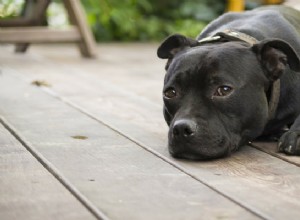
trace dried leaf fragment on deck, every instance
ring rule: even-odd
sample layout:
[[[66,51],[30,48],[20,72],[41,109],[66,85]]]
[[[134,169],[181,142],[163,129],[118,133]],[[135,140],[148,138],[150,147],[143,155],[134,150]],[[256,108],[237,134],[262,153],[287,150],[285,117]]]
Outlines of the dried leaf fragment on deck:
[[[88,139],[88,137],[80,135],[74,135],[76,136],[72,136],[72,138],[77,139],[84,140]]]
[[[33,80],[31,84],[34,85],[41,87],[41,86],[50,87],[52,86],[47,82],[43,80],[34,80],[34,82]]]

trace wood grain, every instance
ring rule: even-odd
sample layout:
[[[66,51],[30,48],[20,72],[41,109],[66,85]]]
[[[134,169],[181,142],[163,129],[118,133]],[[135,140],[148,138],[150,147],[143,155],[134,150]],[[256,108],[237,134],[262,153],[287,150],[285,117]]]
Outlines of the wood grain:
[[[77,27],[79,32],[81,36],[81,40],[79,43],[80,50],[83,56],[88,57],[95,57],[96,55],[96,47],[92,32],[89,27],[87,23],[87,20],[86,15],[83,9],[79,0],[64,0],[63,2],[68,13],[70,20],[71,23]]]
[[[4,220],[21,219],[95,219],[91,213],[67,190],[17,141],[0,123],[0,208],[0,219]]]
[[[166,146],[167,128],[163,120],[161,111],[162,107],[160,98],[161,82],[153,82],[159,78],[164,78],[155,71],[160,63],[156,63],[154,58],[149,59],[150,54],[155,54],[154,49],[140,46],[133,46],[135,51],[143,51],[146,58],[141,57],[138,52],[130,51],[128,46],[122,47],[118,45],[117,49],[107,46],[106,58],[109,64],[98,65],[96,61],[88,62],[81,60],[74,61],[65,59],[60,62],[52,53],[50,58],[40,57],[38,62],[34,67],[27,63],[26,70],[18,69],[26,74],[28,80],[38,77],[43,77],[50,81],[52,88],[47,90],[49,94],[54,91],[52,95],[116,130],[137,143],[142,147],[163,158],[174,166],[213,188],[245,207],[265,218],[274,219],[298,219],[299,214],[299,168],[294,165],[250,147],[244,147],[237,153],[226,159],[198,163],[171,159],[167,153]],[[61,64],[59,70],[54,70],[57,63]],[[147,89],[152,85],[151,90]],[[142,90],[143,85],[146,91]],[[286,207],[281,209],[277,207]]]
[[[300,158],[299,156],[295,156],[287,155],[283,153],[279,153],[277,149],[277,142],[254,142],[250,145],[262,151],[279,158],[290,163],[294,164],[298,166],[300,166]]]
[[[218,219],[236,219],[242,217],[246,219],[257,219],[258,217],[210,188],[145,150],[126,138],[99,122],[90,118],[59,100],[43,92],[39,88],[25,81],[17,74],[10,71],[3,70],[0,82],[1,91],[0,96],[0,113],[15,127],[16,133],[20,134],[46,158],[87,198],[110,218],[115,219]],[[74,139],[73,136],[86,136],[86,140]]]
[[[21,27],[23,28],[15,27],[11,27],[7,28],[0,28],[0,43],[43,43],[66,42],[78,42],[81,38],[79,32],[77,28],[71,27],[66,28],[62,30],[58,29],[53,29],[46,27]],[[19,37],[22,36],[22,38]]]

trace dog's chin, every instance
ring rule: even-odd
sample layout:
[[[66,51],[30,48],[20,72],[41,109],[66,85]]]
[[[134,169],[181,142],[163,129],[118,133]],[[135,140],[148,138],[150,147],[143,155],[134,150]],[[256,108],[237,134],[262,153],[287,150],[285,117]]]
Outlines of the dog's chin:
[[[230,155],[232,151],[229,146],[224,147],[220,148],[221,147],[208,149],[202,148],[198,148],[194,147],[193,150],[186,151],[174,150],[179,148],[172,146],[169,145],[169,151],[172,157],[173,157],[177,159],[183,159],[197,161],[205,160],[209,160],[221,158],[226,157]],[[184,147],[181,147],[181,149],[184,149]],[[190,146],[189,149],[191,149]]]

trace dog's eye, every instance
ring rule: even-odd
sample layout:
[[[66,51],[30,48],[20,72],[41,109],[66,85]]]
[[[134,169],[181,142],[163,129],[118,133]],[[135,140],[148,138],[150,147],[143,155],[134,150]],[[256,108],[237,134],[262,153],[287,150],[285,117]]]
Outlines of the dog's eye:
[[[214,95],[215,96],[225,96],[229,95],[232,91],[232,88],[228,86],[220,86],[216,91]]]
[[[171,89],[167,89],[164,93],[164,97],[170,99],[171,99],[177,96],[176,90],[173,88],[169,88]]]

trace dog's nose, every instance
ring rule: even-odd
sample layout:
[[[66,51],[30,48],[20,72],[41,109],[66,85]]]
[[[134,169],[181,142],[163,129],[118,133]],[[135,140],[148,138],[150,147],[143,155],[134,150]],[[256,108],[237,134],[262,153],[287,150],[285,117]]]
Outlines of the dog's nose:
[[[175,121],[173,125],[172,131],[174,138],[179,138],[181,137],[188,138],[192,136],[193,136],[196,131],[197,126],[195,122],[191,120],[187,119],[181,119],[176,121]]]

